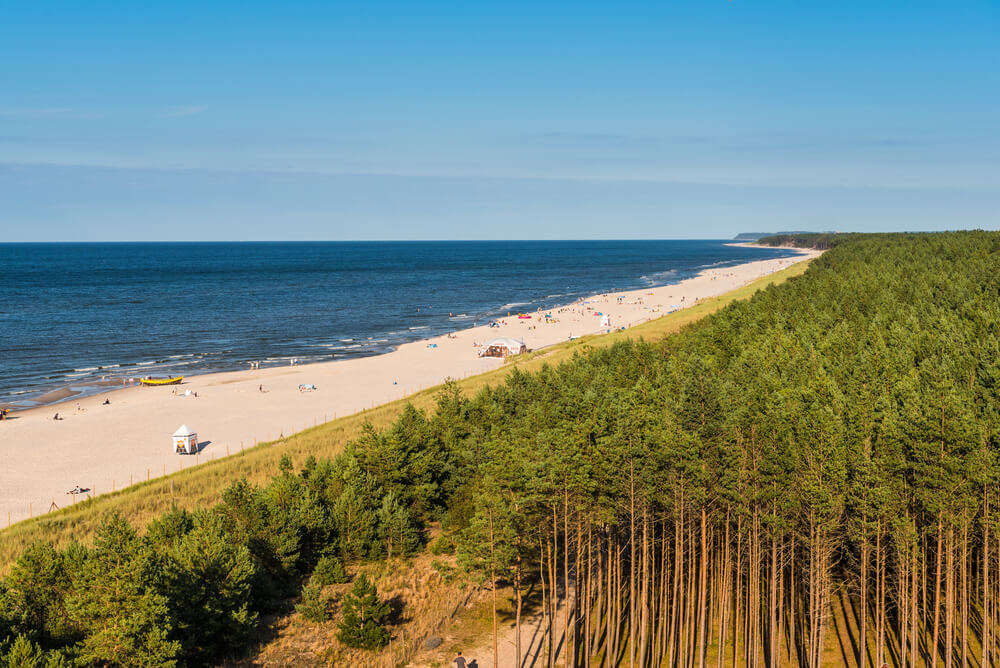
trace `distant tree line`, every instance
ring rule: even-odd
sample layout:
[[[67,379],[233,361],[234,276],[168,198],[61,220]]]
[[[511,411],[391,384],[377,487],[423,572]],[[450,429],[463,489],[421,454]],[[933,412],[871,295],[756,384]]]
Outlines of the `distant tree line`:
[[[543,662],[551,665],[560,642],[572,665],[684,666],[824,666],[831,635],[848,633],[835,608],[853,613],[849,661],[861,666],[1000,666],[1000,401],[1000,233],[838,236],[803,275],[758,293],[662,341],[615,344],[532,374],[512,370],[505,382],[468,398],[448,383],[430,416],[408,406],[389,430],[368,429],[333,461],[309,461],[296,473],[288,461],[266,488],[233,482],[217,506],[192,513],[177,510],[155,520],[141,536],[119,517],[103,526],[94,545],[57,551],[41,543],[24,553],[0,587],[0,633],[8,656],[36,652],[40,665],[204,665],[242,650],[261,613],[281,609],[316,572],[337,572],[338,565],[407,555],[421,549],[427,524],[437,520],[456,543],[459,560],[492,588],[510,584],[516,626],[522,621],[528,588],[539,590],[547,637]],[[340,631],[374,648],[387,639],[374,625],[353,617]],[[361,585],[351,611],[380,604]]]
[[[781,233],[759,237],[754,243],[767,246],[785,246],[821,250],[827,250],[851,240],[855,241],[881,235],[876,235],[857,233],[838,233],[829,232],[825,233]]]

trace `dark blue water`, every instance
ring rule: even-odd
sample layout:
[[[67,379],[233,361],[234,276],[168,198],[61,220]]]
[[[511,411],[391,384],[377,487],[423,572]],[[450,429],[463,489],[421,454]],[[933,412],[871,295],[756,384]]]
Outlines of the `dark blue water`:
[[[284,364],[293,356],[303,363],[385,353],[400,343],[472,326],[493,316],[568,303],[583,295],[677,282],[706,268],[794,254],[786,250],[727,246],[725,241],[517,241],[513,242],[412,242],[0,244],[0,402],[24,402],[48,390],[69,386],[90,388],[103,377],[190,374],[246,368],[249,360],[263,360],[263,365]]]

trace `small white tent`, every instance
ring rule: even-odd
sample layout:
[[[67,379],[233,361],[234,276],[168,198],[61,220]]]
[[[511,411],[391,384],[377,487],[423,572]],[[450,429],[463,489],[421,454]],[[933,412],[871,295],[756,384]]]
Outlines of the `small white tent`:
[[[178,454],[196,454],[198,451],[198,446],[197,433],[184,424],[173,434],[173,444],[174,452]]]
[[[527,352],[527,348],[523,341],[518,341],[512,338],[502,337],[490,341],[483,346],[479,354],[480,357],[500,357],[504,358],[511,355],[515,355]]]

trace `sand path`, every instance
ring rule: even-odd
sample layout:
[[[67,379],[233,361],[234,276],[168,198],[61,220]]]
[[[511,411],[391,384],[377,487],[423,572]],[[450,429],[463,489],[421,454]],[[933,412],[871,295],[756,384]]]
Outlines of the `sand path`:
[[[181,386],[152,388],[136,387],[15,413],[12,419],[0,422],[0,526],[48,511],[53,500],[59,507],[73,502],[67,491],[78,485],[99,494],[233,452],[338,417],[393,400],[451,378],[461,378],[502,366],[502,360],[478,357],[477,344],[502,336],[523,340],[529,349],[539,349],[573,337],[609,331],[595,311],[609,315],[611,327],[628,327],[693,304],[700,299],[724,293],[819,253],[804,250],[797,258],[757,261],[734,267],[707,270],[676,285],[592,297],[580,303],[533,314],[531,320],[509,317],[499,328],[476,327],[455,334],[402,345],[396,351],[375,357],[188,377]],[[171,434],[183,423],[197,430],[202,450],[196,457],[173,454]],[[315,392],[299,392],[299,384],[316,384]],[[189,390],[198,396],[174,396]],[[63,420],[51,419],[57,411]]]

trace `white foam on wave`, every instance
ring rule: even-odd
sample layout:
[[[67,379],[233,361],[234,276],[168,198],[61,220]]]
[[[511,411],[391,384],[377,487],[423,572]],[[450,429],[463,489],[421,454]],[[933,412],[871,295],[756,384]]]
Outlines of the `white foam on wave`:
[[[675,269],[671,269],[665,271],[653,273],[654,274],[640,276],[640,280],[644,281],[646,284],[651,286],[665,281],[678,275],[678,271]]]
[[[409,327],[408,329],[412,331],[414,330],[418,330],[429,329],[430,326],[419,326]]]
[[[521,306],[528,306],[532,304],[532,302],[515,302],[513,303],[509,303],[504,305],[500,307],[501,310],[506,309],[510,309]]]
[[[74,369],[75,372],[86,372],[95,371],[99,369],[101,367],[90,367],[86,368],[82,368]]]

